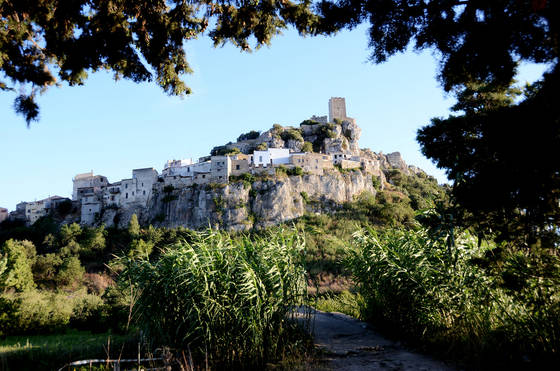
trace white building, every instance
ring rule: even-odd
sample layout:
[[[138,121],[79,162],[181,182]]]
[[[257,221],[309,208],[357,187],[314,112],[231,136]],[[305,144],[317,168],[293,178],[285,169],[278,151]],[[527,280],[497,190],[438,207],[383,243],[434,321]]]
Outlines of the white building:
[[[261,166],[265,167],[286,164],[290,164],[290,154],[289,149],[281,148],[270,148],[265,151],[254,151],[252,160],[254,166]]]
[[[193,165],[192,159],[185,159],[181,160],[171,160],[166,163],[162,172],[163,177],[170,176],[193,176],[191,167],[188,165]]]

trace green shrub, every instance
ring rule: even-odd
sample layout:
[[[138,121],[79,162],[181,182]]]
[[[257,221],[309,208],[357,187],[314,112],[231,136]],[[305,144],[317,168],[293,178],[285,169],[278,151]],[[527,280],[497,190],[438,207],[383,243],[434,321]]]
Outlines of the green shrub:
[[[55,278],[55,281],[58,286],[62,288],[75,288],[80,285],[83,281],[83,277],[85,273],[85,270],[82,266],[78,257],[74,256],[70,256],[63,259],[62,263],[58,272]]]
[[[300,142],[304,142],[304,140],[300,130],[296,129],[285,129],[280,135],[281,139],[285,141],[291,140],[295,140]]]
[[[290,170],[285,167],[286,166],[280,165],[275,168],[275,174],[278,176],[283,176],[287,175],[288,170]]]
[[[499,275],[483,270],[477,262],[484,262],[484,257],[497,258],[496,254],[503,249],[486,244],[478,246],[476,239],[466,233],[455,235],[455,246],[445,240],[431,237],[425,230],[408,231],[394,229],[376,233],[368,229],[356,235],[355,246],[347,262],[365,302],[363,315],[379,327],[415,343],[449,354],[462,357],[481,366],[492,368],[493,362],[519,365],[522,357],[533,362],[557,361],[560,342],[560,258],[546,253],[546,264],[535,254],[524,252],[508,253],[499,258],[500,264],[496,266]],[[513,277],[510,289],[504,280],[504,272],[506,277]]]
[[[255,148],[255,150],[260,151],[266,151],[268,148],[268,144],[265,142],[258,144]]]
[[[260,132],[258,131],[250,131],[250,132],[243,134],[242,134],[237,138],[237,142],[240,142],[245,140],[249,140],[256,139],[260,136]]]
[[[300,176],[304,173],[302,168],[297,166],[293,167],[295,168],[290,168],[286,170],[286,174],[289,176]]]
[[[308,119],[303,121],[300,123],[300,127],[302,125],[318,125],[322,124],[317,121]]]
[[[91,312],[103,302],[98,296],[87,294],[85,287],[70,294],[34,290],[26,292],[13,294],[7,294],[0,296],[0,307],[5,311],[0,316],[0,329],[6,335],[50,333],[64,330],[70,325],[71,319],[78,320],[84,320],[87,312]],[[92,328],[99,328],[103,325],[98,323]]]
[[[196,234],[191,243],[180,244],[164,249],[157,263],[146,260],[126,260],[126,268],[120,275],[121,279],[135,284],[142,294],[136,304],[135,309],[139,315],[139,324],[158,345],[167,345],[181,349],[190,348],[197,356],[208,355],[211,361],[219,361],[226,364],[263,365],[266,360],[281,354],[287,324],[285,315],[296,305],[301,303],[306,289],[304,277],[302,242],[296,233],[290,232],[269,234],[251,239],[245,236],[234,239],[229,234],[213,231]]]
[[[301,151],[304,152],[313,152],[313,144],[310,142],[305,141],[302,147]]]

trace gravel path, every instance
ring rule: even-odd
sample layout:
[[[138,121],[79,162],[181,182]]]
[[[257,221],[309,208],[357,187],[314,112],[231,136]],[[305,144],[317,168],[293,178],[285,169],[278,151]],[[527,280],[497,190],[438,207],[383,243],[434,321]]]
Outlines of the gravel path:
[[[310,370],[343,370],[348,371],[371,370],[441,370],[449,371],[456,370],[442,362],[421,354],[407,350],[402,344],[387,339],[378,334],[366,323],[344,314],[338,313],[328,313],[320,311],[312,310],[311,315],[311,326],[310,331],[314,337],[315,346],[322,350],[318,362],[308,366]]]

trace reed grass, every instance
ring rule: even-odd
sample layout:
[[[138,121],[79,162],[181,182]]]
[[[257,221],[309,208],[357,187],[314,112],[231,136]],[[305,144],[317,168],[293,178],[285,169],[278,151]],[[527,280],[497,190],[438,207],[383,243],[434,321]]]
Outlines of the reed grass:
[[[234,237],[224,232],[209,230],[195,235],[190,242],[180,243],[164,249],[157,261],[122,258],[125,268],[120,275],[122,283],[131,282],[140,294],[134,308],[138,325],[144,329],[147,337],[157,344],[190,351],[196,358],[208,357],[209,361],[222,365],[241,365],[246,368],[262,365],[286,353],[287,349],[304,341],[287,317],[294,307],[303,303],[306,287],[303,250],[304,242],[295,231],[282,230],[251,237],[244,235]]]
[[[356,234],[355,246],[346,262],[353,275],[365,303],[363,316],[387,333],[443,355],[466,360],[470,367],[490,369],[502,364],[513,369],[543,367],[559,361],[560,329],[560,288],[558,276],[560,262],[555,255],[547,255],[549,262],[544,272],[528,251],[501,256],[498,272],[492,272],[475,263],[491,253],[496,246],[478,246],[475,239],[466,233],[456,237],[456,246],[452,249],[441,241],[433,238],[425,231],[388,230],[383,232],[363,230]],[[504,273],[519,275],[522,286],[512,289],[504,284]],[[521,254],[525,260],[519,264]],[[508,268],[515,261],[517,266]]]

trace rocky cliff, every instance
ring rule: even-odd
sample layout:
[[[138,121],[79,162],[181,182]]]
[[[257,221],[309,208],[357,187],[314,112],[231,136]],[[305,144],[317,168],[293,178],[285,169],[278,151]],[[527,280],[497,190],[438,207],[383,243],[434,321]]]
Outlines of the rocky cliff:
[[[256,227],[265,227],[303,216],[306,211],[320,212],[333,210],[365,191],[375,194],[376,190],[373,185],[371,174],[360,171],[352,171],[344,173],[333,171],[321,176],[317,175],[287,176],[263,179],[252,182],[233,182],[221,185],[190,186],[171,190],[159,183],[154,189],[154,194],[146,207],[130,208],[126,210],[106,210],[103,219],[108,222],[116,217],[117,224],[125,226],[133,213],[137,214],[143,224],[151,224],[162,227],[175,227],[202,228],[210,226],[233,230],[246,230]]]
[[[360,152],[358,141],[361,134],[361,130],[354,120],[350,120],[339,121],[338,119],[336,123],[321,123],[311,120],[306,120],[302,122],[298,128],[288,126],[286,127],[276,124],[271,129],[266,131],[261,134],[255,132],[257,136],[249,139],[247,134],[242,135],[237,142],[228,144],[214,148],[215,154],[226,153],[234,149],[237,149],[242,152],[248,154],[259,148],[288,148],[293,151],[297,152],[302,150],[305,142],[311,143],[315,152],[332,153],[344,153],[357,156]]]

